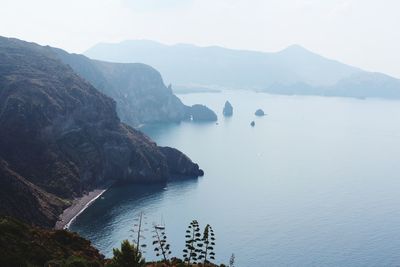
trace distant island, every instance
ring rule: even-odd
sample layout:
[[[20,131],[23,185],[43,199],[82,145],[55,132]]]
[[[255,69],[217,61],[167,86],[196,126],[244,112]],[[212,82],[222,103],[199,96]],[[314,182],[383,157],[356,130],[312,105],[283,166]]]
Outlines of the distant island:
[[[95,59],[118,62],[142,62],[153,66],[159,70],[168,83],[179,84],[194,84],[206,88],[245,89],[276,94],[293,95],[311,95],[353,97],[358,98],[375,97],[393,99],[400,99],[400,80],[382,73],[370,72],[329,59],[312,52],[298,45],[292,45],[281,51],[268,53],[264,52],[237,50],[215,46],[203,47],[188,44],[166,45],[157,42],[145,40],[130,40],[115,44],[107,43],[99,43],[85,52],[86,56]]]

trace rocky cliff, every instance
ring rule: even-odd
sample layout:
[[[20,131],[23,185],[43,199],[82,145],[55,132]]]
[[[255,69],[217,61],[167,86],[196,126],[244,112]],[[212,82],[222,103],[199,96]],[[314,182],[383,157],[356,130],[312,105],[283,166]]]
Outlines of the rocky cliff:
[[[1,196],[2,200],[0,214],[13,215],[25,221],[32,222],[39,225],[48,226],[55,223],[55,218],[66,204],[68,200],[111,180],[134,182],[163,182],[180,173],[191,176],[197,176],[201,174],[197,165],[190,161],[180,168],[174,165],[170,168],[168,160],[160,148],[145,135],[120,122],[116,112],[116,105],[114,101],[97,90],[91,84],[80,77],[68,66],[62,63],[51,48],[17,40],[0,37],[0,157],[1,163],[0,173],[2,189],[9,193]],[[187,173],[187,164],[192,165],[192,173]],[[12,191],[27,193],[13,196]],[[23,209],[30,210],[32,214],[26,215]]]
[[[144,124],[162,122],[178,122],[189,119],[192,114],[192,108],[184,105],[179,98],[174,95],[170,87],[166,87],[159,72],[148,65],[137,63],[115,63],[93,60],[81,55],[75,54],[71,54],[59,49],[53,49],[58,58],[70,66],[76,72],[83,77],[99,90],[116,101],[118,114],[122,121],[134,127]]]

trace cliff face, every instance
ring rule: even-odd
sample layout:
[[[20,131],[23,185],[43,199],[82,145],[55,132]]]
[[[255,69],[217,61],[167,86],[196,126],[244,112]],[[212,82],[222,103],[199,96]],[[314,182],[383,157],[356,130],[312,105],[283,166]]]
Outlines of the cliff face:
[[[92,60],[82,55],[71,54],[59,49],[53,49],[56,54],[63,62],[67,64],[82,77],[88,81],[100,91],[114,99],[117,104],[117,112],[122,121],[134,127],[145,123],[168,122],[178,122],[188,119],[187,107],[173,94],[171,88],[167,88],[164,84],[160,73],[148,65],[137,63],[128,64],[104,62],[100,61]]]
[[[11,191],[18,187],[25,188],[29,195],[26,199],[21,196],[14,199],[11,195],[3,205],[0,214],[8,214],[14,207],[17,212],[19,206],[25,205],[27,209],[32,209],[35,214],[27,218],[22,210],[14,215],[23,220],[46,226],[55,223],[53,214],[58,214],[64,205],[58,198],[70,199],[111,180],[135,182],[164,182],[172,176],[167,158],[155,143],[143,134],[120,122],[115,109],[115,102],[97,90],[89,83],[81,78],[68,66],[62,63],[50,48],[24,42],[14,39],[0,38],[0,157],[2,164],[0,171],[2,181]],[[9,185],[16,181],[20,184],[16,187]],[[193,171],[190,176],[198,176],[199,172]],[[186,165],[182,170],[186,175]],[[8,177],[8,181],[4,177]]]

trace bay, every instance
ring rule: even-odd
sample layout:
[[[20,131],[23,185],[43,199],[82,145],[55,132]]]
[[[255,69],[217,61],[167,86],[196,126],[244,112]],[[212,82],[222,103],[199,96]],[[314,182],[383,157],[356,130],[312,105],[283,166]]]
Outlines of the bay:
[[[218,123],[186,123],[148,126],[142,130],[160,145],[176,147],[185,153],[205,171],[204,177],[185,181],[170,182],[164,185],[135,185],[112,188],[80,215],[72,225],[70,230],[78,232],[89,240],[107,256],[112,256],[112,248],[118,247],[122,239],[132,239],[131,231],[135,219],[141,212],[145,213],[148,227],[163,220],[174,256],[182,257],[186,227],[192,219],[197,219],[201,225],[211,224],[216,234],[217,263],[228,263],[230,255],[234,253],[236,257],[236,266],[398,266],[400,262],[400,160],[400,102],[375,99],[330,98],[307,96],[282,96],[242,91],[224,91],[220,93],[203,93],[178,95],[185,104],[203,103],[218,112]],[[227,99],[234,106],[234,115],[230,118],[222,117],[222,108]],[[147,233],[147,242],[149,246],[145,255],[147,259],[156,259],[151,244],[151,233]],[[263,117],[255,117],[254,112],[260,107],[268,114]],[[249,125],[254,119],[255,127]]]

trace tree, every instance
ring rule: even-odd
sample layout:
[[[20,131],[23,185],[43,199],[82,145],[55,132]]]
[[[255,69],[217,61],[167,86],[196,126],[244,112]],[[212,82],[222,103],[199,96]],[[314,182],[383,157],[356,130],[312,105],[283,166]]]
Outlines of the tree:
[[[209,224],[207,224],[204,230],[202,240],[201,250],[201,254],[198,259],[203,259],[203,265],[210,262],[208,259],[215,260],[215,254],[214,250],[215,242],[215,236],[214,232],[212,228]]]
[[[193,220],[187,228],[185,238],[186,238],[185,245],[186,248],[183,251],[183,257],[186,262],[190,266],[191,262],[195,264],[197,264],[198,257],[199,255],[198,253],[202,251],[196,247],[201,247],[200,241],[201,241],[200,237],[201,237],[199,225],[197,221]]]
[[[154,232],[153,239],[154,237],[153,245],[155,245],[154,251],[156,252],[156,257],[162,256],[165,263],[167,264],[169,259],[168,258],[171,253],[170,246],[167,241],[167,237],[165,233],[165,229],[160,229],[156,227],[158,226],[154,226],[153,234]]]
[[[130,243],[128,240],[124,240],[121,244],[121,249],[113,249],[113,257],[111,260],[111,266],[114,267],[141,267],[145,266],[145,261],[143,257],[142,258],[142,253],[137,249],[135,245]]]

